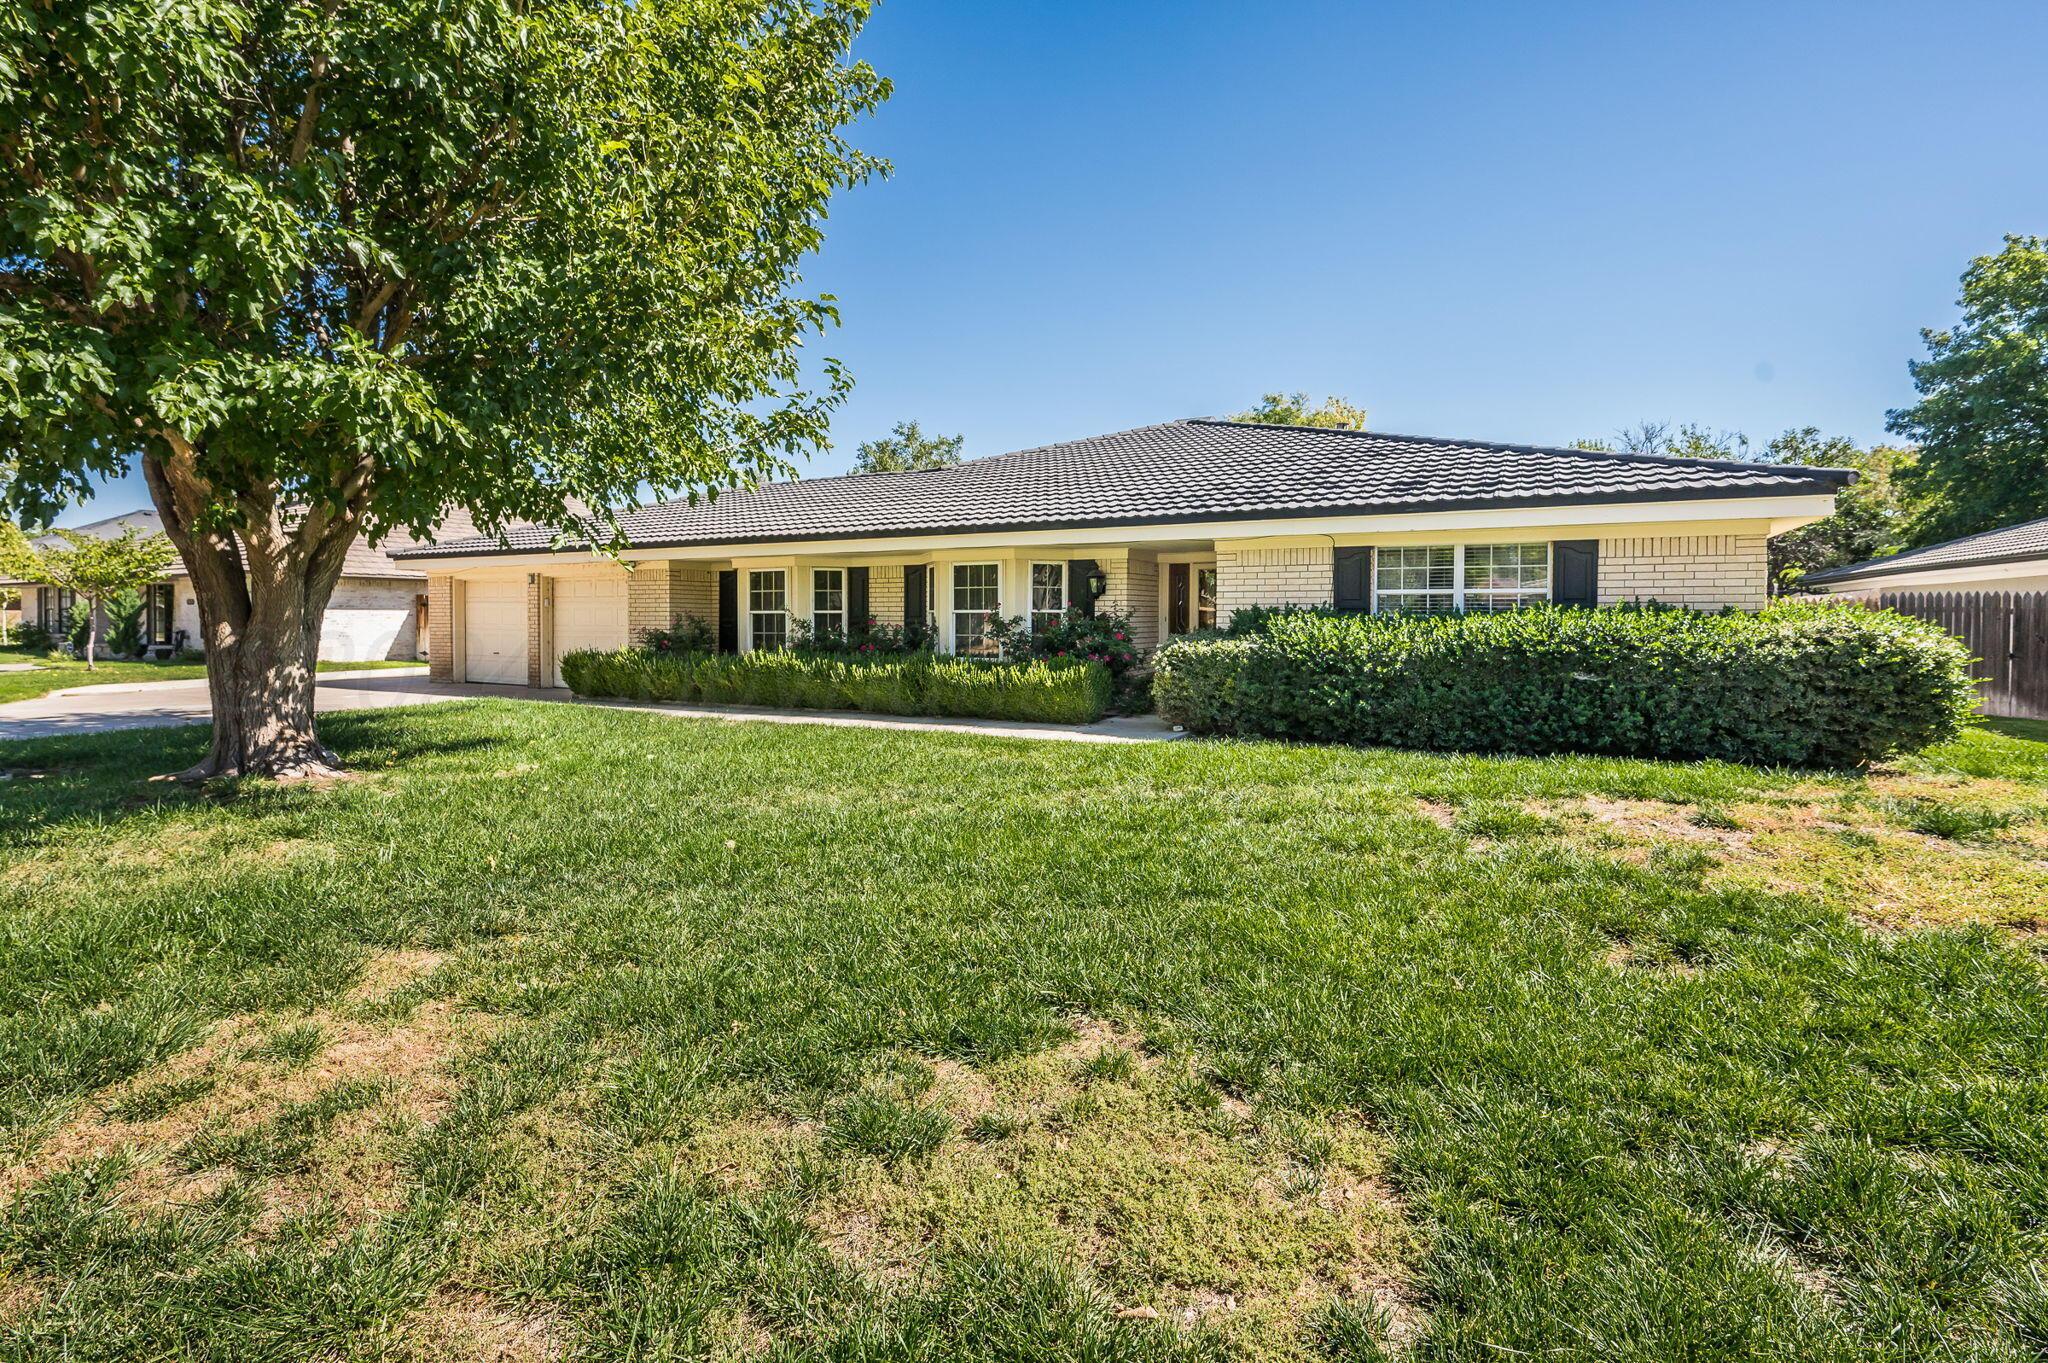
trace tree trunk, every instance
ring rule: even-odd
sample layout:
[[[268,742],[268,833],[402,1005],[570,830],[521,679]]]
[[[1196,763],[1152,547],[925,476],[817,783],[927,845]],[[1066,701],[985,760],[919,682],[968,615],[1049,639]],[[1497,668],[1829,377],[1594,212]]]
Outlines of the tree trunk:
[[[289,780],[339,775],[339,758],[315,737],[314,708],[317,655],[323,616],[357,526],[354,514],[289,524],[273,504],[245,503],[240,545],[218,533],[195,530],[190,504],[195,498],[176,462],[145,455],[143,463],[167,533],[184,558],[199,610],[214,731],[207,758],[178,776],[186,781],[255,776]]]

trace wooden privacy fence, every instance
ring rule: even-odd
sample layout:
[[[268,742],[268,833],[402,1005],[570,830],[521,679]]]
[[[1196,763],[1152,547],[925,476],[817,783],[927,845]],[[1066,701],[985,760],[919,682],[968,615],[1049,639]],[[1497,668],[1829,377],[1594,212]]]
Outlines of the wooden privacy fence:
[[[2048,593],[1886,593],[1878,594],[1873,604],[1937,623],[1962,640],[1974,658],[1972,673],[1981,679],[1981,710],[1984,715],[2008,718],[2048,719]]]

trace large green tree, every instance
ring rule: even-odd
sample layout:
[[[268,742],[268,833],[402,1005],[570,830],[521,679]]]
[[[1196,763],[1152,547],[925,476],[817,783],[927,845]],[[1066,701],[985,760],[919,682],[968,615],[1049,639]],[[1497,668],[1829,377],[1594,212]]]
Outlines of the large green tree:
[[[889,436],[861,442],[856,450],[855,471],[864,473],[913,471],[949,467],[960,462],[964,435],[926,436],[916,420],[896,423]]]
[[[1910,437],[1918,446],[1917,460],[1900,474],[1917,505],[1907,536],[1909,545],[1918,546],[2048,515],[2048,239],[2010,235],[1999,253],[1974,259],[1962,277],[1961,320],[1949,329],[1922,331],[1929,355],[1910,367],[1920,399],[1914,406],[1890,413],[1890,430]]]
[[[1357,430],[1367,429],[1367,410],[1339,396],[1329,395],[1319,404],[1312,404],[1306,392],[1284,393],[1266,393],[1256,407],[1234,415],[1233,420],[1251,423]]]
[[[319,773],[334,760],[315,738],[311,694],[321,618],[351,542],[401,528],[424,535],[455,506],[489,529],[532,519],[602,536],[616,529],[578,510],[628,505],[644,489],[672,496],[773,476],[819,444],[847,380],[833,361],[802,369],[800,343],[835,320],[831,298],[801,295],[797,265],[818,243],[829,196],[878,168],[846,140],[846,127],[886,95],[886,84],[848,56],[868,0],[476,0],[47,0],[0,5],[0,452],[17,463],[5,494],[13,510],[39,516],[138,459],[167,532],[191,570],[209,662],[214,724],[211,755],[188,776]]]

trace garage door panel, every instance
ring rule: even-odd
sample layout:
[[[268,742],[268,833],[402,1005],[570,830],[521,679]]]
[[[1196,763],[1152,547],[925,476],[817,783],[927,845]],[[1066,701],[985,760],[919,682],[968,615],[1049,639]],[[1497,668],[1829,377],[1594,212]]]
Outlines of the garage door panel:
[[[528,683],[528,632],[526,584],[522,581],[506,583],[469,583],[465,587],[464,612],[467,681],[489,684],[523,685]]]
[[[623,580],[562,578],[553,583],[554,686],[564,686],[559,660],[569,653],[583,649],[616,650],[628,646],[628,588]]]

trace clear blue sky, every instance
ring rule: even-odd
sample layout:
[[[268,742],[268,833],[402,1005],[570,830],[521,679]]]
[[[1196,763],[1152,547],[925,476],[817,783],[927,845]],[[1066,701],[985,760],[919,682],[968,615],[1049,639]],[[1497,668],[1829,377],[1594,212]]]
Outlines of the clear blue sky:
[[[964,432],[970,457],[1160,420],[1243,409],[1270,388],[1340,393],[1367,406],[1379,430],[1561,443],[1646,419],[1700,422],[1765,437],[1805,423],[1868,441],[1882,436],[1885,410],[1908,402],[1919,328],[1952,320],[1958,274],[2009,232],[2048,233],[2048,4],[1999,3],[1246,3],[1242,0],[882,0],[859,53],[896,82],[896,96],[860,135],[896,172],[839,200],[808,285],[840,296],[846,324],[821,347],[849,363],[858,385],[813,473],[843,471],[857,443],[913,416],[929,431]],[[147,500],[135,480],[109,488],[94,511],[114,512]]]

